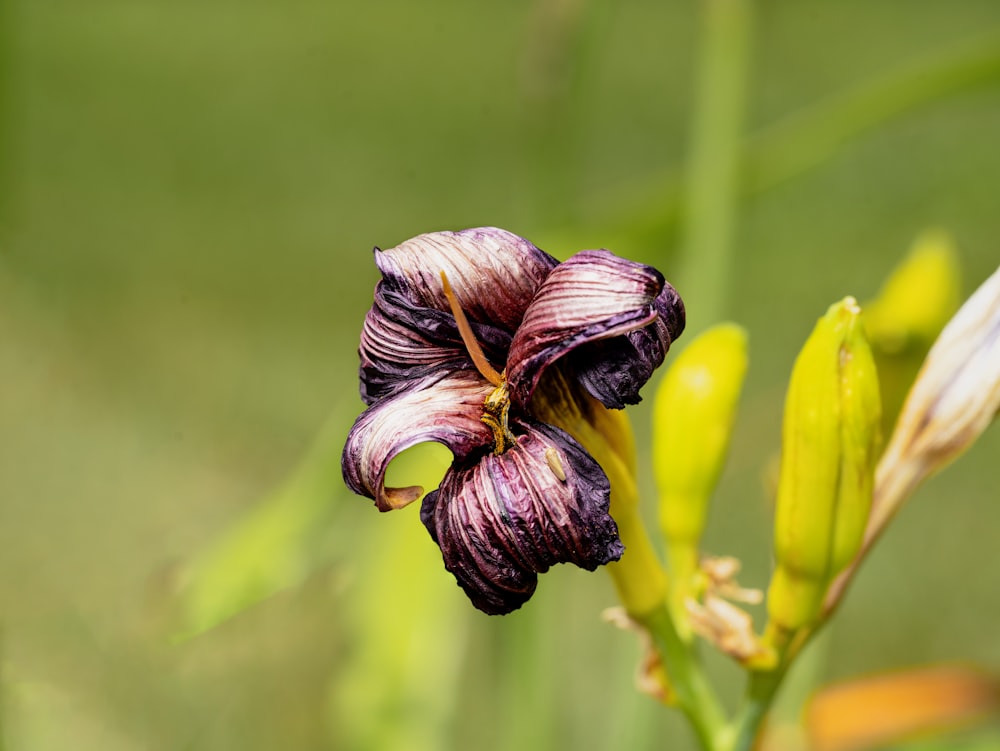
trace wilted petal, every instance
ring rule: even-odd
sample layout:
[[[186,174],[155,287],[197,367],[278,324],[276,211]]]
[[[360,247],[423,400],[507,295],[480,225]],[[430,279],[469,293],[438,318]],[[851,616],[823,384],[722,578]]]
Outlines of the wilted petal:
[[[683,332],[685,324],[685,309],[679,296],[671,285],[666,283],[654,303],[658,314],[652,323],[624,335],[583,345],[569,354],[568,361],[577,379],[589,393],[610,409],[621,409],[627,404],[635,404],[640,401],[639,392],[652,375],[653,371],[661,365],[672,342]]]
[[[423,491],[421,487],[384,488],[385,473],[391,460],[404,450],[419,443],[430,441],[442,443],[450,449],[458,460],[466,459],[471,453],[491,445],[492,431],[480,421],[483,402],[494,388],[473,372],[461,372],[447,377],[431,376],[413,385],[407,391],[380,401],[362,414],[351,429],[342,457],[342,469],[345,482],[354,492],[374,499],[378,508],[385,511],[404,506],[418,498]]]
[[[653,370],[645,363],[632,363],[631,358],[661,361],[672,336],[683,316],[676,293],[671,291],[664,295],[665,283],[661,274],[651,267],[622,259],[605,250],[580,252],[558,266],[547,278],[539,289],[513,339],[507,365],[507,376],[515,403],[527,405],[543,370],[557,359],[579,347],[633,332],[639,335],[626,343],[613,343],[591,349],[592,365],[584,382],[597,398],[621,406],[622,401],[634,401],[639,387]],[[617,380],[610,375],[617,368],[626,367],[627,373]],[[599,366],[600,357],[609,361],[605,367]],[[654,324],[660,317],[665,317],[661,327]],[[652,327],[650,332],[640,332],[647,327]]]
[[[538,575],[555,563],[570,562],[588,570],[620,558],[624,549],[618,537],[617,528],[609,513],[609,481],[599,466],[568,434],[548,424],[517,425],[516,432],[522,432],[515,446],[499,456],[490,454],[463,468],[452,467],[438,490],[425,496],[420,516],[442,551],[444,562],[477,608],[491,614],[504,614],[518,608],[534,593]]]
[[[384,282],[380,282],[375,291],[374,305],[367,314],[362,331],[359,353],[361,361],[360,374],[362,400],[369,405],[408,386],[413,382],[443,370],[474,369],[451,312],[416,306]],[[502,329],[485,323],[470,322],[476,337],[488,359],[503,366],[512,335]]]
[[[440,272],[445,272],[466,315],[473,322],[487,322],[514,332],[520,324],[529,303],[540,284],[557,264],[556,260],[523,238],[501,229],[486,227],[453,232],[446,231],[420,235],[386,251],[376,251],[376,262],[387,285],[400,293],[414,306],[449,311],[449,305],[443,293]]]

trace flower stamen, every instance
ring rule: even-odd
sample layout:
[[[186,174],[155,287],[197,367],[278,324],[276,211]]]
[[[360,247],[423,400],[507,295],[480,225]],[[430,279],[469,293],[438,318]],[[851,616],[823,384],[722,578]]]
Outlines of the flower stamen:
[[[491,366],[481,348],[447,278],[445,271],[440,271],[445,296],[449,303],[462,339],[473,363],[481,375],[490,383],[496,387],[484,403],[481,421],[492,429],[494,436],[494,455],[500,455],[515,443],[516,439],[509,427],[509,418],[510,400],[505,373],[499,373]]]
[[[481,421],[492,429],[494,434],[494,454],[499,455],[515,444],[516,439],[509,427],[509,416],[510,402],[508,389],[504,375],[501,373],[501,382],[485,401],[483,407],[484,412],[481,417]]]
[[[499,387],[503,385],[504,381],[503,376],[492,367],[485,356],[459,303],[443,269],[440,273],[445,296],[449,303],[462,339],[473,363],[482,376],[493,385]]]

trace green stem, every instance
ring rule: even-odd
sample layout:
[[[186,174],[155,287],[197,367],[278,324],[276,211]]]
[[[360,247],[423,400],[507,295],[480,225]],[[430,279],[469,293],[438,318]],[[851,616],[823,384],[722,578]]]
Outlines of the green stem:
[[[665,604],[638,619],[651,635],[666,667],[671,684],[676,693],[679,705],[695,731],[703,748],[709,751],[722,751],[727,733],[726,717],[720,703],[706,677],[696,653],[681,638]]]
[[[738,170],[743,117],[751,4],[749,0],[702,0],[704,30],[699,63],[698,93],[693,121],[692,148],[686,200],[685,233],[683,248],[686,272],[683,291],[685,298],[691,301],[695,328],[700,328],[723,318],[728,291],[733,228],[738,195]]]
[[[749,751],[754,748],[787,668],[787,664],[773,671],[752,673],[749,682],[744,702],[732,725],[732,740],[731,751]]]
[[[731,744],[726,746],[727,751],[749,751],[755,748],[763,731],[764,725],[779,690],[789,669],[804,647],[816,633],[817,628],[805,628],[790,633],[776,628],[771,623],[763,638],[776,650],[778,657],[775,667],[767,671],[750,671],[747,686],[740,708],[731,725]]]

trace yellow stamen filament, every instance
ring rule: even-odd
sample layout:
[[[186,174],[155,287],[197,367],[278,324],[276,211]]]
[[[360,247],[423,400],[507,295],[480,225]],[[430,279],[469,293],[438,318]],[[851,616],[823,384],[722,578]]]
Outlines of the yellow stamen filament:
[[[503,382],[503,377],[490,364],[486,358],[456,297],[443,270],[440,273],[443,285],[443,289],[452,311],[462,339],[474,364],[483,377],[492,384],[499,387]]]
[[[481,421],[492,429],[494,434],[494,455],[500,455],[516,443],[516,439],[509,427],[509,416],[510,402],[506,383],[501,383],[490,395],[484,403]]]

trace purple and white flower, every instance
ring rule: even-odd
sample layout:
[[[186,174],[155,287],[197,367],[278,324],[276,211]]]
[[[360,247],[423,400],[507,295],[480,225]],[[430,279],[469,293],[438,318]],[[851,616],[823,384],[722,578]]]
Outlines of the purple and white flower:
[[[386,251],[375,249],[375,261],[382,274],[361,335],[361,396],[368,406],[349,433],[341,462],[345,481],[353,491],[373,499],[382,512],[402,507],[421,497],[421,487],[387,488],[384,483],[387,466],[401,451],[423,441],[437,441],[451,449],[455,460],[439,486],[422,500],[421,519],[442,551],[445,563],[477,608],[494,615],[518,609],[534,593],[538,575],[555,563],[570,562],[589,570],[620,558],[624,549],[609,510],[609,481],[600,466],[568,432],[539,418],[572,408],[585,415],[590,408],[619,408],[639,401],[639,392],[684,326],[684,308],[679,296],[656,269],[617,257],[606,250],[582,251],[561,263],[519,236],[493,227],[421,235]]]

